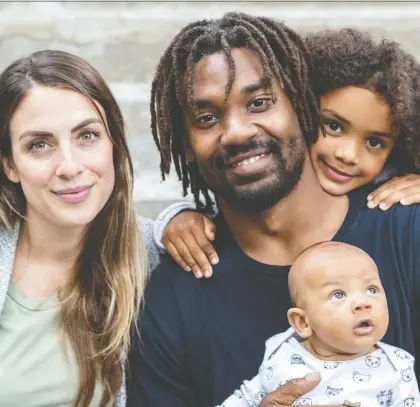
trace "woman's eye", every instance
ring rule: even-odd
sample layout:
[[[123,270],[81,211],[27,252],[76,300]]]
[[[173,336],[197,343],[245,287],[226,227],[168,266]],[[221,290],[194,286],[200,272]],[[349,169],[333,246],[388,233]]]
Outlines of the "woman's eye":
[[[345,293],[342,291],[337,291],[332,294],[331,298],[335,300],[340,300],[344,298],[345,297]]]
[[[46,148],[49,146],[47,142],[44,140],[39,140],[29,144],[28,149],[29,151],[33,152],[45,149]]]
[[[366,142],[369,147],[377,149],[381,148],[385,147],[384,146],[381,140],[377,138],[369,138]]]
[[[367,290],[367,294],[370,295],[376,295],[378,291],[377,290],[375,287],[369,287]]]
[[[98,136],[98,132],[88,131],[81,134],[80,134],[79,138],[83,141],[90,141],[96,139]]]
[[[325,127],[335,133],[343,133],[343,129],[341,125],[338,122],[334,121],[329,121],[325,120],[323,123]]]

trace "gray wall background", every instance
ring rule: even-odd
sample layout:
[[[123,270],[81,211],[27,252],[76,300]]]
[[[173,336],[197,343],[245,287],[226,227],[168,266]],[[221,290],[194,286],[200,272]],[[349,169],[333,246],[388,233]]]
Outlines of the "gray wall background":
[[[74,53],[86,59],[101,72],[110,85],[123,111],[126,121],[129,144],[136,170],[135,197],[139,214],[153,218],[166,205],[181,198],[181,185],[173,174],[166,182],[161,182],[159,167],[159,157],[149,129],[149,91],[154,69],[162,53],[173,37],[188,22],[203,18],[218,17],[228,11],[239,11],[268,16],[282,20],[296,30],[304,32],[325,27],[354,27],[371,31],[377,36],[397,40],[416,57],[420,58],[420,2],[307,2],[294,1],[284,2],[123,2],[83,2],[0,2],[0,71],[15,59],[40,49],[53,48]]]

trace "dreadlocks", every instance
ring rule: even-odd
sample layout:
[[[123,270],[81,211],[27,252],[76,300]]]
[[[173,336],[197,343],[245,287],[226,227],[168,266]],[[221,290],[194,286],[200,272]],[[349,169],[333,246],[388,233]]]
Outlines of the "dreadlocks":
[[[227,59],[229,70],[225,98],[226,102],[235,78],[235,66],[231,51],[234,48],[249,48],[258,54],[262,65],[264,80],[271,86],[273,80],[280,81],[289,100],[296,113],[300,127],[308,145],[316,139],[319,118],[317,101],[310,87],[310,66],[305,45],[298,34],[294,32],[281,23],[268,18],[256,17],[241,13],[227,13],[220,19],[199,21],[187,25],[173,40],[160,60],[152,85],[150,109],[151,113],[151,127],[154,140],[160,153],[161,160],[160,167],[163,180],[169,172],[173,160],[178,177],[182,181],[184,197],[188,192],[188,188],[193,193],[197,208],[208,211],[212,208],[208,187],[202,178],[195,163],[187,163],[183,139],[187,135],[183,121],[183,108],[195,108],[193,86],[193,67],[203,57],[222,51]],[[200,194],[204,195],[205,205],[200,202]]]
[[[354,29],[341,29],[339,30],[326,30],[308,35],[305,40],[313,67],[314,90],[317,98],[335,89],[350,86],[359,86],[370,90],[378,94],[390,106],[392,128],[397,140],[391,156],[392,163],[401,172],[420,172],[420,67],[414,57],[402,50],[398,44],[389,40],[375,41],[369,33],[358,31]]]

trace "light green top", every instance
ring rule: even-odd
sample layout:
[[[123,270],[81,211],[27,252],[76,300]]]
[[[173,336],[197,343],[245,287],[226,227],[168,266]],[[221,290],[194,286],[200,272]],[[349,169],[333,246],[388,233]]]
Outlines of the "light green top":
[[[71,346],[64,347],[62,336],[59,329],[59,315],[60,305],[57,296],[42,298],[27,298],[17,285],[10,284],[3,311],[0,316],[0,407],[72,407],[78,388],[78,367]],[[97,385],[92,406],[99,406],[100,396]]]

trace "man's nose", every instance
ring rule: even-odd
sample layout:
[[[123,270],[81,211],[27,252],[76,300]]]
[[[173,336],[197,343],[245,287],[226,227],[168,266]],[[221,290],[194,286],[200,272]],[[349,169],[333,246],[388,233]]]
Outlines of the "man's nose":
[[[221,139],[224,145],[236,145],[245,143],[249,139],[256,136],[258,133],[258,127],[250,121],[245,117],[244,117],[239,114],[235,114],[237,115],[233,115],[227,119],[225,127],[224,132]]]

